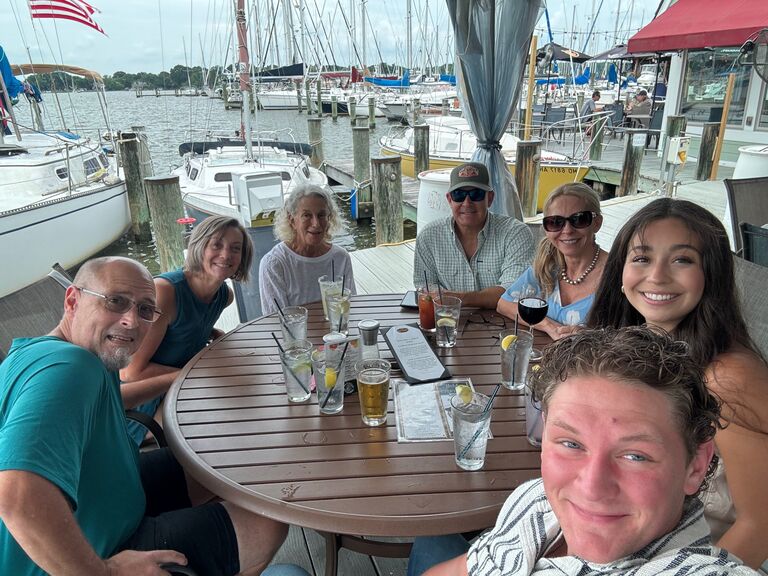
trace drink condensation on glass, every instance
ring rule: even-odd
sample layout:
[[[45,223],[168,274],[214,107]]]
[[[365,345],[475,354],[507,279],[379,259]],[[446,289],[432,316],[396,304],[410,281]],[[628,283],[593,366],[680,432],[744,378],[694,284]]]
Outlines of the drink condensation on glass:
[[[307,317],[308,313],[306,308],[299,306],[283,307],[282,316],[278,315],[280,320],[284,343],[286,344],[298,340],[306,340],[307,324]]]
[[[533,340],[533,335],[526,331],[520,331],[515,337],[514,330],[504,330],[500,334],[501,378],[501,382],[505,388],[512,390],[521,390],[525,387]]]
[[[331,330],[344,334],[348,334],[348,327],[350,307],[350,300],[351,292],[348,288],[338,293],[328,293],[327,298],[328,318]]]
[[[357,364],[357,374],[358,394],[360,402],[362,419],[365,424],[371,426],[378,426],[386,423],[388,403],[391,365],[387,360],[370,359],[372,360],[363,360]]]
[[[314,377],[317,391],[319,410],[321,414],[334,414],[339,412],[343,409],[345,372],[341,357],[343,347],[335,344],[326,344],[323,349],[317,349],[312,354],[312,362],[314,370]]]
[[[327,294],[336,294],[341,293],[342,287],[342,279],[334,280],[325,275],[319,278],[318,281],[320,289],[321,299],[323,307],[323,311],[325,320],[329,320],[327,305]]]
[[[436,343],[438,347],[451,347],[455,346],[456,342],[457,329],[460,316],[461,306],[461,301],[458,297],[450,296],[444,296],[434,300],[436,335]]]
[[[309,399],[312,370],[311,359],[312,343],[302,338],[285,344],[280,355],[288,400],[292,403],[301,403]]]
[[[454,395],[451,399],[455,461],[460,468],[471,471],[481,469],[484,464],[489,429],[491,418],[491,410],[484,410],[490,398],[482,394],[473,391],[471,402],[465,403],[459,395]]]
[[[418,323],[419,327],[422,331],[431,332],[435,332],[435,323],[434,300],[436,294],[428,291],[425,287],[420,287],[418,290],[418,299],[419,319]]]

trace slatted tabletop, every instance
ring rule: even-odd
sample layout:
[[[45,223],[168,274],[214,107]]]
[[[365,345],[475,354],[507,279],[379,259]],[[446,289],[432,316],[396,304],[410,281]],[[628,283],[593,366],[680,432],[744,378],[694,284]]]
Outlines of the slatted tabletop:
[[[484,469],[473,472],[462,471],[454,464],[453,441],[398,443],[391,390],[387,425],[371,428],[362,423],[357,395],[346,396],[343,412],[336,415],[319,415],[316,393],[304,404],[288,404],[278,352],[270,332],[281,333],[278,318],[273,315],[244,324],[199,353],[184,369],[165,399],[164,424],[170,445],[182,465],[199,482],[225,500],[274,519],[330,533],[373,536],[411,536],[444,534],[482,529],[492,525],[503,502],[515,486],[540,474],[540,454],[526,441],[523,395],[502,388],[494,403],[491,428],[494,437],[489,440]],[[472,322],[461,331],[468,314],[463,314],[456,348],[438,350],[438,355],[454,376],[470,377],[478,391],[490,394],[500,376],[498,325]],[[417,311],[400,308],[401,294],[355,296],[350,311],[350,334],[357,334],[357,321],[367,318],[376,319],[385,327],[416,321]],[[328,329],[320,304],[309,305],[308,338],[317,346]],[[378,343],[383,359],[393,359],[381,336]],[[536,346],[547,344],[547,336],[537,333]]]

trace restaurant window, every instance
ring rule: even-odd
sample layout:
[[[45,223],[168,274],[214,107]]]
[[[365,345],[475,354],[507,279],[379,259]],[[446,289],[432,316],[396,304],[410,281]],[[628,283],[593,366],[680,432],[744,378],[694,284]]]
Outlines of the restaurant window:
[[[682,93],[681,112],[691,122],[718,122],[721,120],[729,72],[736,74],[733,93],[727,120],[728,125],[742,126],[743,121],[751,69],[734,65],[740,49],[735,48],[718,48],[689,51],[687,59]]]
[[[768,83],[764,83],[763,90],[763,96],[762,105],[760,111],[759,121],[758,126],[759,128],[768,129]]]

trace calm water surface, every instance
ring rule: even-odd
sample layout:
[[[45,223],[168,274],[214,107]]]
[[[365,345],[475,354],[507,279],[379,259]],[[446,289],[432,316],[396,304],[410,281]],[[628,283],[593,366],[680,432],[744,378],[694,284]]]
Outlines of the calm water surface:
[[[179,144],[191,140],[191,134],[196,133],[199,139],[206,130],[221,131],[232,134],[240,128],[240,110],[224,110],[223,101],[204,97],[144,96],[138,99],[132,91],[106,93],[111,130],[127,131],[136,126],[142,126],[147,134],[155,175],[166,175],[182,163],[178,151]],[[105,127],[99,102],[96,93],[86,92],[60,95],[61,113],[69,131],[96,137],[98,129]],[[252,117],[253,131],[275,131],[278,140],[308,141],[307,114],[294,111],[258,111]],[[327,161],[351,161],[352,155],[351,125],[347,116],[341,116],[334,122],[329,116],[323,118],[322,125],[324,154]],[[347,200],[350,190],[343,187],[334,187],[347,224],[347,232],[333,241],[351,251],[375,246],[375,225],[359,224],[351,220]],[[154,274],[160,272],[154,245],[139,245],[124,237],[103,253],[114,255],[126,255],[143,261]],[[44,93],[44,122],[48,129],[61,127],[60,114],[52,95]],[[376,118],[377,126],[370,130],[371,157],[379,155],[378,141],[393,126],[383,118]],[[29,107],[20,103],[15,109],[19,123],[31,125]],[[415,225],[406,221],[405,238],[415,238]]]

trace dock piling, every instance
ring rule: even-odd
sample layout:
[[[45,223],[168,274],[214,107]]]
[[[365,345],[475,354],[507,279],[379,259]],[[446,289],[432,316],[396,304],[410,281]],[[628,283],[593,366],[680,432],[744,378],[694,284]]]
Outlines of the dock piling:
[[[370,160],[369,127],[365,126],[356,126],[352,128],[352,135],[354,166],[353,170],[355,187],[357,198],[356,202],[357,208],[355,216],[357,220],[368,219],[374,215],[374,209],[372,201],[371,173]]]
[[[165,272],[181,267],[184,262],[184,228],[177,220],[184,217],[184,211],[178,176],[152,176],[144,179],[155,241],[160,261],[161,271]]]
[[[375,97],[369,95],[368,100],[368,128],[375,128],[376,125],[375,114],[376,107],[375,102]]]
[[[644,155],[644,151],[646,146],[647,130],[643,129],[627,129],[626,132],[624,158],[620,185],[616,192],[616,197],[621,197],[637,193],[641,166]]]
[[[331,112],[332,120],[336,122],[338,115],[338,107],[337,96],[332,94],[331,99]]]
[[[429,124],[420,124],[413,127],[414,133],[414,175],[417,176],[421,172],[429,169]]]
[[[707,180],[709,179],[714,161],[714,155],[720,127],[719,123],[715,122],[706,122],[703,126],[695,176],[695,180]]]
[[[301,90],[301,82],[296,80],[295,87],[296,85],[297,101],[298,109],[298,113],[301,114],[303,110],[303,106]]]
[[[595,161],[602,159],[603,145],[603,140],[606,124],[604,121],[598,120],[592,125],[591,132],[591,138],[589,148],[589,159]]]
[[[122,159],[131,216],[131,232],[135,241],[141,243],[152,242],[152,233],[150,225],[150,216],[144,184],[144,177],[152,175],[151,171],[147,172],[147,166],[142,160],[147,152],[142,150],[142,140],[139,132],[124,132],[119,135],[118,141],[120,153]]]
[[[450,98],[443,98],[441,102],[441,114],[442,116],[446,116],[450,115]]]
[[[323,113],[322,100],[321,85],[321,81],[319,77],[316,82],[316,90],[317,112],[317,116],[322,118]]]
[[[666,160],[669,138],[683,135],[686,129],[687,121],[687,117],[680,115],[672,115],[667,117],[666,129],[663,140],[660,146],[662,148],[661,163],[660,185],[666,182],[666,180],[670,165]]]
[[[402,176],[400,156],[375,157],[371,161],[371,172],[373,188],[373,200],[376,224],[376,245],[403,242]]]
[[[311,165],[316,168],[320,167],[324,160],[322,129],[322,122],[321,118],[312,117],[308,117],[308,131],[309,143],[312,149],[311,158]]]
[[[354,127],[356,124],[356,97],[351,94],[348,98],[348,111],[351,125]]]
[[[421,110],[420,99],[418,98],[414,98],[411,100],[412,116],[412,126],[415,126],[419,124],[421,120],[420,115]]]
[[[307,79],[305,82],[305,90],[306,106],[307,114],[310,115],[312,110],[311,91],[311,80]]]
[[[515,168],[515,182],[521,202],[524,217],[536,216],[540,165],[541,145],[541,140],[531,140],[529,141],[518,141]]]

